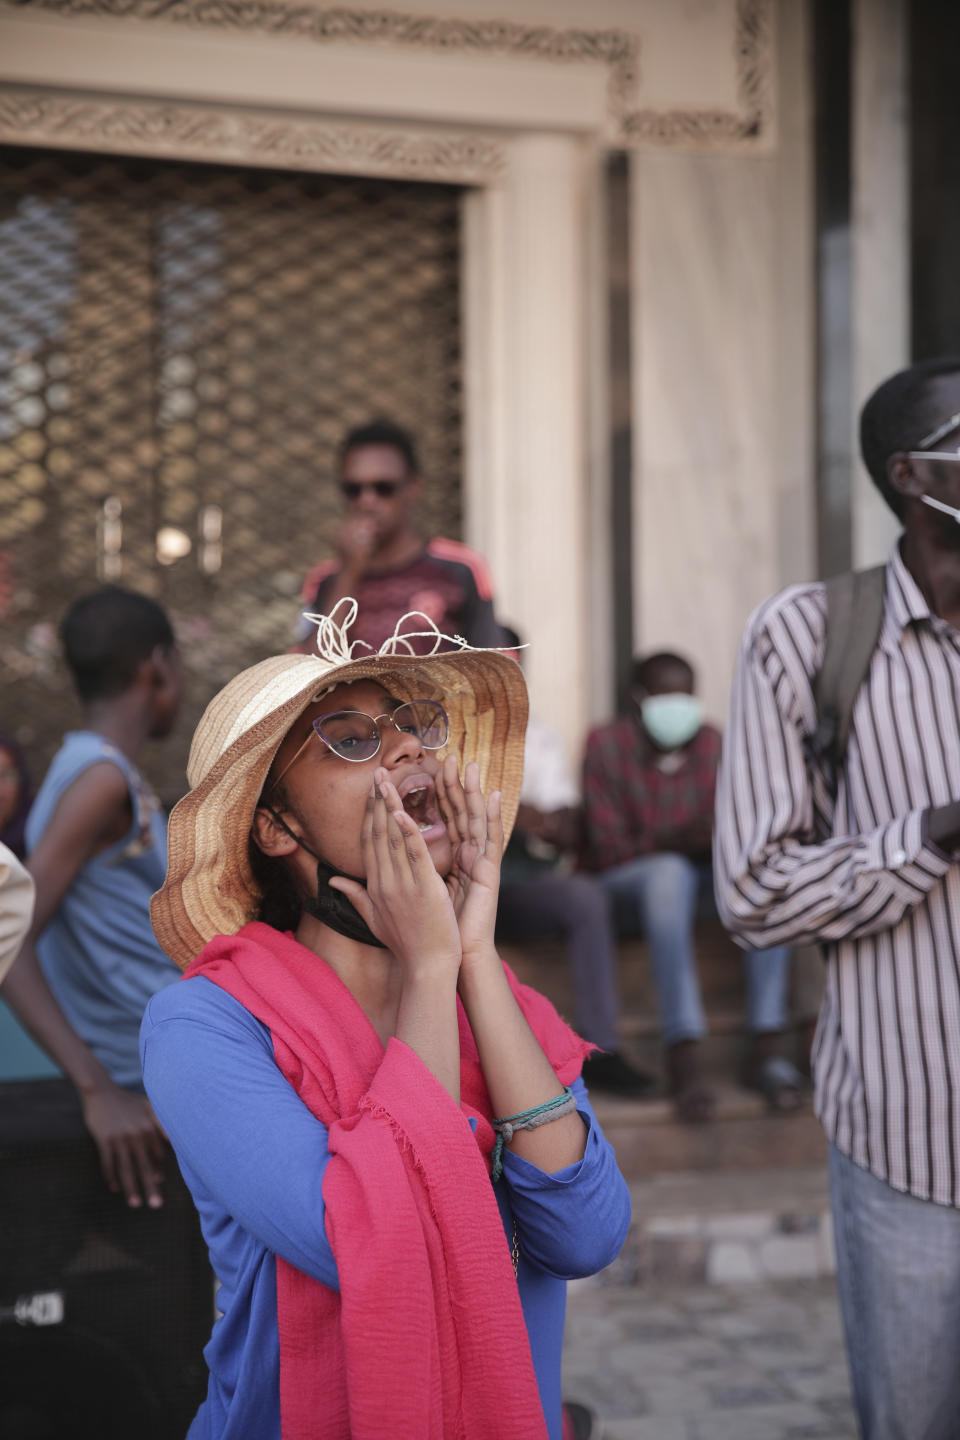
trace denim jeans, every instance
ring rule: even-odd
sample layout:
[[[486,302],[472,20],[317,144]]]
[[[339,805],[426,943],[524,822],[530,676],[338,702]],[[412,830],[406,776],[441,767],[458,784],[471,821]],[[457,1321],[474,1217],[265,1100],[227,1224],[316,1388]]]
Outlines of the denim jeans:
[[[828,1163],[837,1260],[837,1281],[861,1440],[955,1440],[960,1434],[960,1211],[897,1192],[830,1145]]]
[[[512,944],[550,937],[563,938],[566,942],[575,997],[577,1025],[581,1034],[602,1049],[613,1052],[619,1049],[617,1030],[619,1003],[616,964],[616,943],[610,898],[595,879],[586,875],[549,873],[513,880],[507,874],[500,888],[496,938]]]
[[[671,852],[636,858],[597,877],[614,901],[615,920],[620,933],[642,933],[647,941],[653,967],[664,1044],[670,1045],[682,1040],[703,1038],[706,1028],[694,953],[694,927],[698,919],[716,916],[711,865]],[[745,951],[748,1027],[754,1034],[782,1030],[786,1017],[790,948],[781,946],[761,951]]]

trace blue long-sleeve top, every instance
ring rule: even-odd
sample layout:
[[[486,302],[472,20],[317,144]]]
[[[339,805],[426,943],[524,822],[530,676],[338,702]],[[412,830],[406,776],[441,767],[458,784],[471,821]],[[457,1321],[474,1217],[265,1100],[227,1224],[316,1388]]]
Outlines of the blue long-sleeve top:
[[[157,993],[147,1006],[139,1038],[145,1086],[156,1114],[170,1139],[195,1202],[219,1287],[216,1303],[220,1312],[204,1354],[210,1373],[207,1397],[189,1430],[189,1440],[280,1440],[279,1351],[275,1256],[279,1256],[323,1284],[338,1290],[337,1266],[325,1231],[322,1186],[328,1155],[327,1128],[313,1116],[276,1066],[270,1031],[228,993],[199,976]],[[596,1272],[618,1255],[630,1223],[630,1195],[592,1110],[582,1080],[572,1086],[588,1135],[583,1160],[550,1175],[505,1148],[503,1176],[494,1189],[508,1239],[516,1222],[519,1251],[518,1286],[550,1440],[561,1440],[560,1370],[567,1280]]]

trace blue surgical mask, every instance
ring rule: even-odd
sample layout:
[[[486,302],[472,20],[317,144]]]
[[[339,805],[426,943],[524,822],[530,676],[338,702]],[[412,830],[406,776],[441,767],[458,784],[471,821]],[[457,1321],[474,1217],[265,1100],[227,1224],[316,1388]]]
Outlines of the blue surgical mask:
[[[645,696],[640,706],[642,724],[650,737],[658,747],[664,750],[673,750],[688,744],[699,731],[703,722],[702,706],[697,697],[683,692]]]

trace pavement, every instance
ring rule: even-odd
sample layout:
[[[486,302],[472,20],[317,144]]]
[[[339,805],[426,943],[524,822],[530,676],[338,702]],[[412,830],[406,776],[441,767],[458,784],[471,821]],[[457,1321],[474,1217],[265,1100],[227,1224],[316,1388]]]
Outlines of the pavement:
[[[850,1440],[857,1436],[849,1399],[849,1383],[833,1281],[825,1279],[747,1282],[736,1285],[683,1286],[656,1290],[586,1281],[574,1282],[569,1296],[564,1366],[564,1395],[592,1407],[602,1420],[605,1440]]]
[[[564,1363],[564,1395],[592,1407],[601,1418],[607,1440],[856,1440],[835,1286],[825,1178],[821,1169],[763,1175],[663,1175],[633,1186],[634,1224],[620,1260],[600,1275],[570,1284]]]
[[[735,1283],[777,1279],[812,1279],[835,1274],[835,1258],[826,1171],[822,1165],[760,1171],[662,1172],[631,1184],[633,1221],[628,1239],[607,1278],[617,1284]],[[785,1129],[794,1125],[793,1118],[780,1122]]]

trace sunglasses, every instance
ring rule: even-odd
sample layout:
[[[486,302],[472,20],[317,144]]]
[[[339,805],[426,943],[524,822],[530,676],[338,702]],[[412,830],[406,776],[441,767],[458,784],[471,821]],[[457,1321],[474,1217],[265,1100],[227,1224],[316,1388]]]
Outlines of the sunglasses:
[[[340,488],[343,496],[349,502],[358,500],[366,489],[372,490],[378,498],[385,499],[391,498],[405,485],[406,481],[383,479],[363,482],[348,480],[341,482]]]
[[[360,711],[346,710],[337,711],[315,718],[312,722],[311,733],[272,783],[275,788],[315,735],[334,754],[350,762],[361,763],[374,757],[381,750],[382,734],[379,721],[388,720],[399,732],[414,735],[425,750],[442,749],[449,737],[449,719],[444,707],[438,702],[430,699],[399,703],[392,711],[374,717]]]

